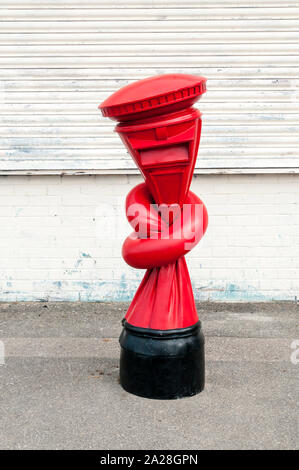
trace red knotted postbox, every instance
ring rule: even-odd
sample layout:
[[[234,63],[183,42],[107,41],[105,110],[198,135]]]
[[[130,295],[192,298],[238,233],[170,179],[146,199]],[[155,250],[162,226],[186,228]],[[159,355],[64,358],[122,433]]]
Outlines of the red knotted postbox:
[[[201,113],[192,106],[206,90],[205,78],[181,74],[169,74],[138,81],[121,89],[109,97],[100,107],[103,115],[119,121],[116,129],[146,181],[130,190],[126,203],[128,221],[134,226],[134,232],[124,241],[123,256],[126,262],[134,267],[148,269],[123,321],[124,329],[120,338],[121,349],[120,378],[122,386],[129,392],[151,398],[175,398],[193,395],[204,388],[204,340],[196,309],[190,280],[184,256],[199,240],[206,230],[208,218],[206,208],[200,199],[189,190],[197,155],[201,131]]]

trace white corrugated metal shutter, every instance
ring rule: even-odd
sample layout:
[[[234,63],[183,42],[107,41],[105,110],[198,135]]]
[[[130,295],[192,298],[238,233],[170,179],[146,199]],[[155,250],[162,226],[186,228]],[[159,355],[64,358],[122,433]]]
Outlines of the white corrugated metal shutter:
[[[250,171],[299,171],[299,95],[298,91],[299,63],[299,2],[275,0],[201,0],[85,0],[0,0],[0,133],[0,172],[41,172],[45,173],[106,172],[133,172],[134,165],[117,136],[112,133],[113,123],[101,118],[97,105],[113,91],[133,80],[160,73],[181,72],[203,75],[208,78],[208,92],[198,105],[204,115],[204,125],[196,171],[208,172],[227,171],[231,172]]]

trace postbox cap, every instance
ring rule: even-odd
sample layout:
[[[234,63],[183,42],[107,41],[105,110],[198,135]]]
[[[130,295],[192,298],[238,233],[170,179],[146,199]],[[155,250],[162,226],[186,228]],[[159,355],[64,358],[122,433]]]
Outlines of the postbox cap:
[[[126,121],[148,117],[179,110],[190,106],[199,99],[202,94],[206,91],[206,79],[203,77],[184,74],[165,74],[140,80],[124,87],[117,91],[106,99],[99,107],[104,117],[109,117],[118,121]]]

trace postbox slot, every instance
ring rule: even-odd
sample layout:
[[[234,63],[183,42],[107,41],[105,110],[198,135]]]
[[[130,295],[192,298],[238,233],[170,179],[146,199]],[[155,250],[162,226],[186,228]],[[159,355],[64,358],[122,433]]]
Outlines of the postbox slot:
[[[169,163],[185,162],[187,163],[189,159],[189,143],[183,143],[185,144],[159,147],[141,150],[140,151],[141,166],[162,165]]]

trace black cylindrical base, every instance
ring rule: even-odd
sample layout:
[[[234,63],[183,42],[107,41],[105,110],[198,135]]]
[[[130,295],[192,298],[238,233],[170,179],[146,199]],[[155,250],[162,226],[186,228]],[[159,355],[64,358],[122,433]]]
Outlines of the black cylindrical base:
[[[124,328],[120,337],[121,352],[120,363],[120,383],[126,391],[139,396],[156,399],[175,399],[194,395],[202,391],[204,387],[205,372],[204,349],[204,339],[200,322],[188,328],[171,330],[154,330],[135,327],[123,320]]]

